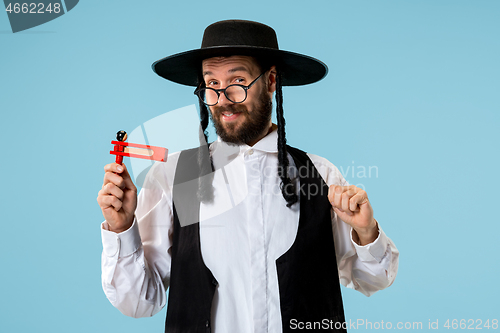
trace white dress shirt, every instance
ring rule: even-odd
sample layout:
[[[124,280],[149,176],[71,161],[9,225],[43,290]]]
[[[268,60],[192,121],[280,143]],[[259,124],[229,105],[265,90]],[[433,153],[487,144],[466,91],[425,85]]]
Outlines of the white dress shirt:
[[[202,255],[205,263],[219,283],[216,290],[212,306],[212,331],[217,333],[228,332],[250,333],[271,332],[282,332],[276,260],[292,246],[298,229],[299,216],[298,203],[288,209],[279,188],[280,179],[277,175],[277,134],[276,129],[253,146],[230,146],[219,140],[212,144],[210,149],[214,162],[214,202],[200,205],[200,238]],[[103,245],[102,264],[102,283],[104,291],[110,302],[124,314],[133,317],[151,316],[160,311],[166,303],[166,290],[169,285],[173,221],[172,202],[172,186],[179,153],[169,155],[167,163],[154,164],[139,195],[135,222],[128,230],[118,234],[109,231],[104,221],[101,229]],[[379,227],[379,237],[372,243],[361,247],[352,240],[352,227],[338,219],[332,209],[332,224],[340,281],[345,286],[359,291],[368,296],[391,285],[397,273],[399,253],[394,244]],[[327,185],[347,185],[339,170],[324,158],[307,154]],[[289,155],[292,180],[298,183],[297,172]]]

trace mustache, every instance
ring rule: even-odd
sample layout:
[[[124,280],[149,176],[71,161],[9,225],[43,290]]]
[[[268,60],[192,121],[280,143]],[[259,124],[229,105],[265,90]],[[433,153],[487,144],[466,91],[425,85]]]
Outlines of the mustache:
[[[221,116],[222,113],[228,111],[226,112],[239,113],[248,113],[246,106],[237,104],[232,104],[234,105],[228,105],[223,107],[219,106],[216,106],[212,107],[212,112],[214,115]]]

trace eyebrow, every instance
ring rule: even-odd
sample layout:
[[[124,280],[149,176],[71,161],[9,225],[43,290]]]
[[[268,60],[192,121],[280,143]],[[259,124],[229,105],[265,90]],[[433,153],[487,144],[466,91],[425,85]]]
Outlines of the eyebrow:
[[[244,66],[240,66],[238,67],[232,68],[228,70],[228,73],[234,73],[239,71],[243,71],[248,73],[251,74],[249,70],[245,67]],[[213,75],[213,72],[209,71],[205,71],[204,73],[203,71],[203,77],[207,76],[208,75]]]

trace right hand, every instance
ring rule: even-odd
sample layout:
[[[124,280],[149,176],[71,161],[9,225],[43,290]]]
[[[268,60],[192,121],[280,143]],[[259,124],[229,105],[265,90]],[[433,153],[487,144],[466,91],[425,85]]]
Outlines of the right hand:
[[[110,163],[104,167],[105,173],[102,189],[98,193],[97,201],[102,211],[104,217],[108,225],[109,230],[118,233],[122,232],[130,228],[133,223],[135,210],[137,206],[137,190],[126,168],[125,164]]]

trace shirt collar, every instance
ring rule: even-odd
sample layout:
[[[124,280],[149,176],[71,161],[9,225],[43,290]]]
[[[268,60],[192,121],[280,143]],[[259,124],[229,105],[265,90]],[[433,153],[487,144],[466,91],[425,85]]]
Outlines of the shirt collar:
[[[247,149],[251,149],[258,150],[269,153],[276,153],[278,152],[277,145],[277,138],[278,140],[277,132],[277,128],[274,128],[274,129],[252,147],[245,145]]]
[[[264,152],[271,153],[278,153],[277,144],[277,139],[278,137],[277,132],[277,128],[273,123],[273,130],[269,133],[252,147],[245,144],[238,145],[240,154],[242,154],[251,149]],[[215,145],[212,144],[209,149],[213,152],[216,147],[219,146],[227,145],[227,143],[223,142],[220,137],[218,137]]]

